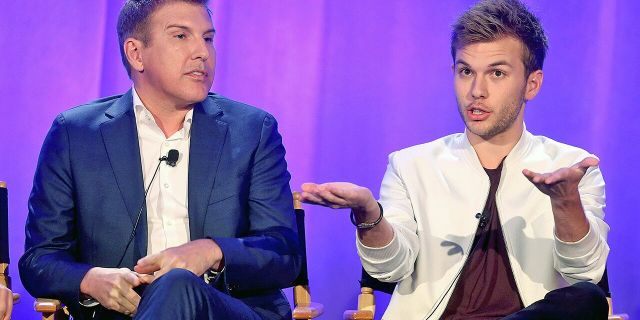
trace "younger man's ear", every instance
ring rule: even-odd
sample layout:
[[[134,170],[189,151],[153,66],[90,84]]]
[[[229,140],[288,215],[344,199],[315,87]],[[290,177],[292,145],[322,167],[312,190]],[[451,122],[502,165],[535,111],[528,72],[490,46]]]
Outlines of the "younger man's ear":
[[[527,79],[525,93],[525,100],[529,100],[533,99],[537,95],[541,88],[543,81],[544,76],[542,70],[537,70],[530,73]]]

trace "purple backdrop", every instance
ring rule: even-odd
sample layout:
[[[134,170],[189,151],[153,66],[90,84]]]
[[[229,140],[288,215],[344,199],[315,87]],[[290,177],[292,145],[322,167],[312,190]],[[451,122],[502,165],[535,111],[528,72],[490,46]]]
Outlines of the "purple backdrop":
[[[218,67],[214,91],[266,109],[277,116],[287,149],[294,190],[304,181],[344,180],[368,186],[377,193],[389,152],[464,129],[455,109],[449,51],[449,28],[456,16],[473,2],[468,0],[434,1],[238,0],[211,3],[217,30]],[[640,34],[634,20],[640,10],[640,2],[633,0],[564,1],[532,0],[528,4],[539,14],[550,38],[550,49],[545,67],[545,81],[540,95],[527,106],[527,124],[530,131],[585,148],[599,155],[607,184],[608,206],[606,219],[611,226],[609,271],[616,309],[640,318],[639,224],[635,216],[638,198],[640,115],[636,108],[640,97],[640,82],[636,73],[640,68]],[[0,16],[0,115],[0,179],[8,182],[10,197],[11,272],[15,280],[14,290],[24,295],[16,308],[15,319],[36,319],[31,300],[18,279],[17,261],[23,250],[23,230],[28,195],[40,145],[56,113],[101,96],[120,93],[131,87],[118,56],[115,23],[121,0],[46,0],[3,2]],[[314,300],[325,304],[325,319],[339,319],[344,309],[355,307],[358,289],[359,265],[354,244],[354,230],[344,213],[308,206],[307,226],[310,275]]]

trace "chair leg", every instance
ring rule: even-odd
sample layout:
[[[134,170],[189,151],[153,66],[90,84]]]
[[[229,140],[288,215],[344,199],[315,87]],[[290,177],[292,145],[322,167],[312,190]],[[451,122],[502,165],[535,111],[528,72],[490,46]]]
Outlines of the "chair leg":
[[[66,309],[62,309],[52,313],[48,312],[44,312],[43,311],[41,320],[69,320],[69,315],[70,314],[66,313]]]
[[[293,311],[293,319],[313,319],[319,316],[323,313],[323,305],[321,304],[312,302],[310,296],[309,287],[305,285],[298,285],[294,287],[294,301],[295,307]]]
[[[358,297],[358,306],[357,310],[346,310],[343,314],[343,320],[373,320],[375,313],[375,297],[372,288],[366,287],[361,287],[361,292]]]

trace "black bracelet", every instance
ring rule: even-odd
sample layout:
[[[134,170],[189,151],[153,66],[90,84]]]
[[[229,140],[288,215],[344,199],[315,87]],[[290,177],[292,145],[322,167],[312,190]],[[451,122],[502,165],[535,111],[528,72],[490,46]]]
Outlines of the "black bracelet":
[[[355,211],[351,210],[350,217],[352,224],[358,229],[370,229],[374,227],[380,223],[383,217],[383,209],[380,203],[378,201],[377,203],[380,210],[380,216],[373,222],[368,222],[356,223],[355,218],[354,212]]]

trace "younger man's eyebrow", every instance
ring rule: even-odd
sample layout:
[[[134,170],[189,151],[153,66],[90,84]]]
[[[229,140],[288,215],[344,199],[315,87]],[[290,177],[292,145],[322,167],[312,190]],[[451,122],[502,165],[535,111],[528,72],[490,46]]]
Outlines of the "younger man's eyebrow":
[[[489,66],[491,67],[500,66],[505,66],[512,67],[512,65],[508,62],[504,60],[501,60],[490,64]]]
[[[514,67],[510,63],[504,60],[501,60],[499,61],[494,62],[490,64],[489,63],[489,67],[503,66]],[[457,59],[455,63],[456,65],[460,64],[466,66],[470,66],[467,62],[461,59]]]

